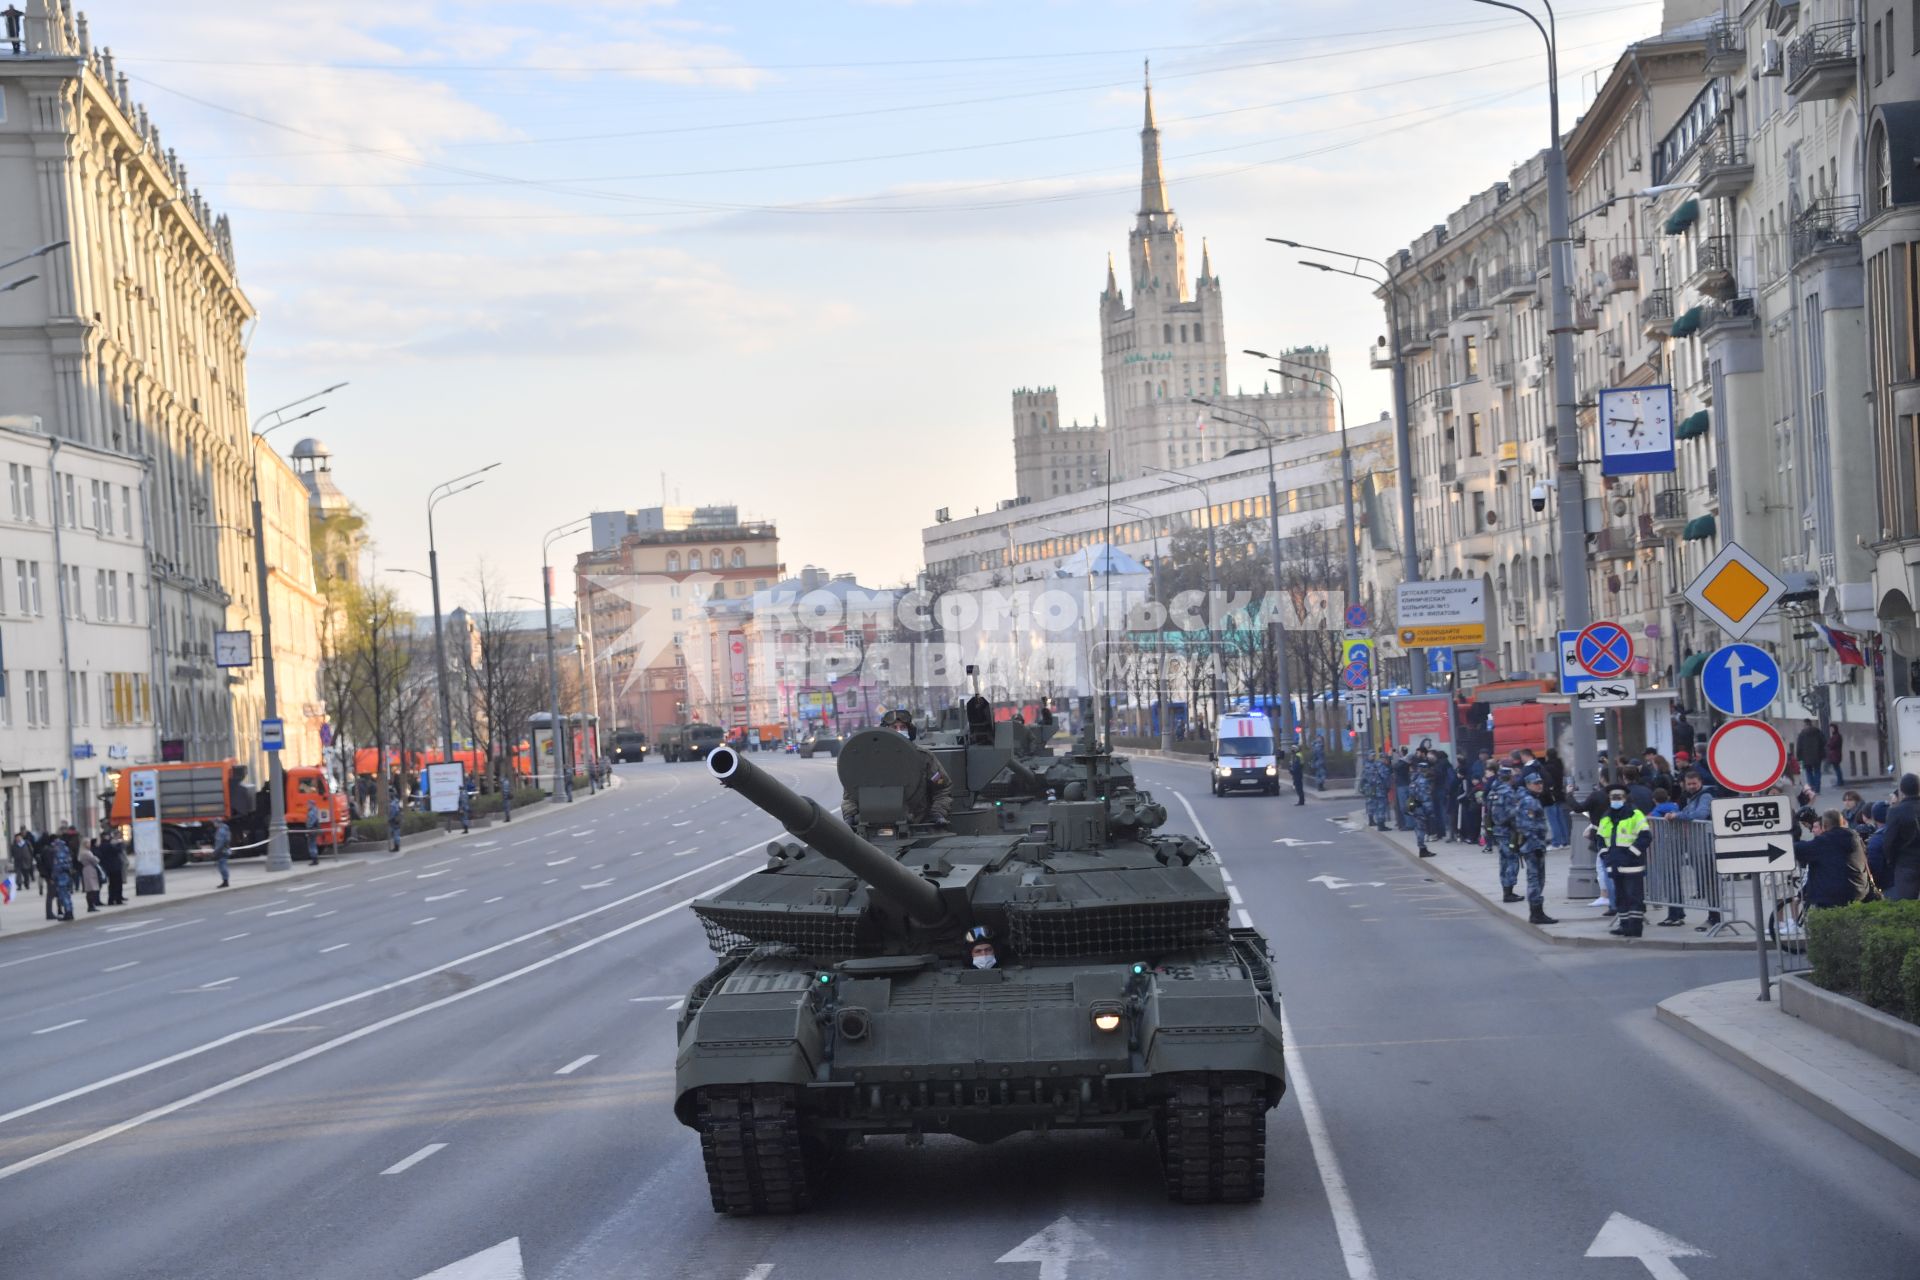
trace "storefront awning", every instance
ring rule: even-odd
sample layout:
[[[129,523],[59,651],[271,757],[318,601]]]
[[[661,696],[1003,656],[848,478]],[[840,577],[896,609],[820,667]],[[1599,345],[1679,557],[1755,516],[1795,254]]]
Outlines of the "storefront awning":
[[[1683,539],[1691,541],[1712,538],[1716,532],[1717,527],[1715,515],[1707,514],[1695,518],[1687,523],[1683,531]]]
[[[1679,338],[1688,336],[1699,328],[1703,308],[1696,306],[1683,313],[1674,320],[1670,330],[1671,337]]]
[[[1687,655],[1681,663],[1678,674],[1681,679],[1693,678],[1698,675],[1710,654],[1704,651]]]
[[[1689,199],[1677,207],[1664,223],[1664,231],[1671,236],[1681,234],[1694,224],[1699,214],[1699,200]]]
[[[1689,440],[1706,434],[1710,424],[1709,411],[1701,410],[1682,420],[1675,430],[1675,440]]]

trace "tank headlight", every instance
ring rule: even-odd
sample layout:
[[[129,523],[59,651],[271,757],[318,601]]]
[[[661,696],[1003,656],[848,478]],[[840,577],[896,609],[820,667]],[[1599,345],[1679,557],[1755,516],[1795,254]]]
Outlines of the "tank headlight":
[[[1093,1025],[1098,1032],[1109,1033],[1119,1030],[1122,1023],[1122,1008],[1115,1004],[1102,1004],[1094,1006],[1091,1012]]]

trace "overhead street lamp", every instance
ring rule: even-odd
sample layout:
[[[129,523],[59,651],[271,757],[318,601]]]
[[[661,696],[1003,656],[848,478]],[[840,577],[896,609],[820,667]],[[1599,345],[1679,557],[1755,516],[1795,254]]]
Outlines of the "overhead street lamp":
[[[1266,448],[1269,498],[1269,548],[1271,589],[1274,606],[1278,605],[1282,592],[1278,522],[1277,476],[1273,451],[1274,435],[1264,418],[1250,410],[1236,409],[1223,410],[1249,419],[1261,436]],[[1295,721],[1290,689],[1290,674],[1284,620],[1276,619],[1272,622],[1276,659],[1276,679],[1274,692],[1280,705],[1281,735],[1287,742],[1292,740]],[[1224,407],[1209,398],[1194,397],[1191,402],[1219,411]]]
[[[570,732],[563,736],[560,721],[560,706],[552,620],[552,570],[549,564],[549,550],[554,543],[588,529],[592,520],[588,517],[557,526],[543,535],[542,554],[543,602],[551,711],[550,730],[556,772],[559,776],[555,785],[564,785],[564,799],[570,804],[573,800]]]
[[[1210,694],[1216,719],[1220,713],[1223,697],[1217,640],[1213,613],[1218,600],[1217,566],[1218,562],[1214,507],[1207,481],[1184,472],[1147,465],[1145,471],[1169,477],[1178,485],[1193,489],[1200,493],[1207,509],[1206,527],[1208,547],[1207,580],[1208,584],[1207,629],[1212,677]]]
[[[1358,563],[1358,544],[1352,463],[1348,437],[1348,423],[1343,382],[1330,371],[1285,356],[1271,355],[1249,349],[1244,353],[1293,367],[1274,371],[1321,387],[1334,393],[1339,410],[1344,505],[1346,590],[1348,603],[1358,603],[1360,599]]]
[[[433,488],[427,506],[427,519],[429,531],[429,576],[432,591],[437,683],[440,702],[440,716],[442,736],[442,763],[453,763],[450,695],[444,644],[433,513],[438,503],[481,484],[485,474],[501,465],[497,462],[453,478]]]
[[[62,239],[42,246],[22,255],[0,263],[1,270],[48,255],[69,244],[70,240]]]
[[[264,693],[263,719],[279,720],[268,574],[265,553],[264,520],[258,475],[259,441],[281,428],[314,415],[327,407],[319,404],[291,417],[282,417],[287,411],[327,395],[348,385],[344,380],[266,412],[253,422],[250,429],[251,459],[251,520],[253,533],[257,602],[260,622]],[[284,770],[279,749],[268,751],[269,828],[266,865],[269,872],[289,871],[292,864],[287,832]],[[276,421],[261,429],[270,418]]]

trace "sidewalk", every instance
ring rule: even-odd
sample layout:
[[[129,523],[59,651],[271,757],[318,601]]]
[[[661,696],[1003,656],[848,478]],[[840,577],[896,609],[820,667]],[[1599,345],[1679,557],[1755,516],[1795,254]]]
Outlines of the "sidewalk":
[[[1753,936],[1745,927],[1723,932],[1711,939],[1693,929],[1705,919],[1703,913],[1690,911],[1686,927],[1662,928],[1652,922],[1664,912],[1651,909],[1643,938],[1624,939],[1608,934],[1613,921],[1587,898],[1571,902],[1566,895],[1570,849],[1549,849],[1546,859],[1544,910],[1560,923],[1543,926],[1530,924],[1528,903],[1502,903],[1497,855],[1477,846],[1430,840],[1429,847],[1435,856],[1423,859],[1417,856],[1417,843],[1411,831],[1368,832],[1364,808],[1350,813],[1343,825],[1355,833],[1367,833],[1392,845],[1411,861],[1470,895],[1487,909],[1520,928],[1558,945],[1650,948],[1672,950],[1753,950]],[[1524,899],[1526,884],[1524,868],[1515,889]]]
[[[1757,979],[1745,978],[1685,991],[1659,1003],[1655,1014],[1662,1021],[1854,1137],[1911,1174],[1920,1177],[1920,1077],[1782,1011],[1780,1003],[1757,1001]]]
[[[405,837],[401,854],[391,855],[381,846],[373,850],[323,855],[318,867],[298,858],[288,872],[268,872],[264,857],[234,858],[230,864],[231,889],[221,890],[217,866],[210,860],[165,871],[165,893],[137,896],[131,871],[125,879],[125,904],[89,913],[76,873],[73,883],[74,922],[68,923],[46,919],[42,886],[37,876],[31,891],[17,891],[11,903],[0,906],[0,940],[58,927],[75,934],[95,932],[88,925],[112,925],[135,911],[268,884],[283,886],[315,876],[399,858],[434,849],[449,842],[484,840],[528,822],[539,822],[546,816],[570,811],[568,804],[547,801],[520,811],[513,824],[498,823],[466,833],[456,831]],[[577,794],[573,808],[603,796],[621,783],[617,779],[594,795]],[[106,893],[103,880],[102,902]]]

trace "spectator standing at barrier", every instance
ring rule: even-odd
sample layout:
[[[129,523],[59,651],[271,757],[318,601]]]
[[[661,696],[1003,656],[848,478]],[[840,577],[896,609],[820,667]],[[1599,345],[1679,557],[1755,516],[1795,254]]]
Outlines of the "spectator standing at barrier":
[[[1609,932],[1625,937],[1642,937],[1644,921],[1647,856],[1653,837],[1647,814],[1631,804],[1626,789],[1616,786],[1610,790],[1608,812],[1596,826],[1603,875],[1610,881],[1613,912],[1617,920]]]
[[[1711,823],[1711,804],[1714,793],[1707,787],[1705,772],[1695,766],[1682,774],[1682,791],[1676,811],[1666,816],[1666,821]],[[1710,863],[1696,866],[1694,876],[1696,892],[1706,893],[1708,879],[1717,874]],[[1685,923],[1684,907],[1669,906],[1668,916],[1658,923],[1669,928]],[[1709,927],[1720,923],[1718,911],[1710,911],[1706,921]],[[1680,881],[1676,878],[1675,887],[1679,887]]]
[[[1819,817],[1819,832],[1810,839],[1796,842],[1794,848],[1796,862],[1808,869],[1802,893],[1809,909],[1842,906],[1876,897],[1878,893],[1870,875],[1864,847],[1857,833],[1847,826],[1839,810],[1829,809]]]
[[[1908,772],[1899,779],[1899,800],[1889,810],[1885,846],[1887,873],[1891,882],[1887,897],[1897,900],[1920,899],[1920,777]]]
[[[1826,739],[1812,719],[1806,719],[1796,739],[1794,754],[1807,783],[1817,795],[1821,787],[1821,772],[1827,753]]]

